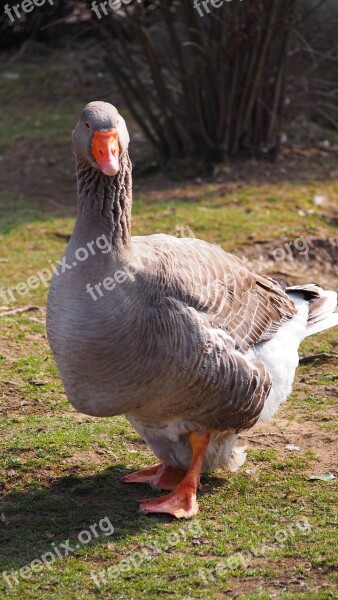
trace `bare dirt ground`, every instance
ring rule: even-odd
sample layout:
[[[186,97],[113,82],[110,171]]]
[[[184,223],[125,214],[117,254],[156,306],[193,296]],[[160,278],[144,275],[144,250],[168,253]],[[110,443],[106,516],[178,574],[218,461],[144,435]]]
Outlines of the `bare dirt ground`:
[[[247,264],[257,271],[266,273],[275,278],[286,282],[291,281],[295,284],[304,284],[309,282],[309,272],[313,282],[323,287],[335,288],[338,277],[338,251],[337,238],[329,237],[323,232],[322,236],[315,235],[298,238],[298,246],[303,254],[296,252],[292,244],[288,247],[289,239],[280,237],[264,242],[241,246],[238,250],[239,255],[245,258]],[[278,261],[281,256],[282,262]]]
[[[298,423],[278,416],[271,422],[257,424],[254,429],[240,436],[241,440],[250,447],[267,449],[272,448],[278,451],[282,455],[287,455],[291,452],[303,452],[307,450],[311,450],[315,453],[315,457],[312,462],[311,468],[317,475],[329,471],[338,475],[338,449],[336,431],[326,431],[321,427],[322,423],[319,418],[319,423],[307,422]],[[332,408],[326,411],[326,416],[327,420],[333,422],[336,417],[336,409]],[[286,446],[297,446],[300,450],[287,450]],[[316,414],[312,416],[316,419]]]

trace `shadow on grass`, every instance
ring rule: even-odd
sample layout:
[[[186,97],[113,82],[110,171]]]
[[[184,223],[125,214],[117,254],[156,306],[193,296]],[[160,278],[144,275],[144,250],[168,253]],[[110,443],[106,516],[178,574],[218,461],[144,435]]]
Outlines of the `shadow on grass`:
[[[98,474],[87,476],[80,476],[73,474],[53,480],[48,486],[31,488],[27,491],[11,492],[0,499],[0,546],[2,550],[0,557],[0,569],[18,569],[47,552],[53,551],[52,544],[59,545],[70,539],[70,546],[75,546],[80,532],[84,530],[90,531],[90,526],[107,517],[114,528],[114,532],[110,537],[106,536],[97,528],[101,536],[95,539],[93,535],[89,545],[105,544],[109,541],[116,542],[131,534],[152,530],[157,524],[171,521],[172,517],[165,515],[144,516],[138,513],[137,500],[158,495],[162,492],[152,490],[146,485],[123,484],[120,479],[129,472],[123,465],[115,465]]]

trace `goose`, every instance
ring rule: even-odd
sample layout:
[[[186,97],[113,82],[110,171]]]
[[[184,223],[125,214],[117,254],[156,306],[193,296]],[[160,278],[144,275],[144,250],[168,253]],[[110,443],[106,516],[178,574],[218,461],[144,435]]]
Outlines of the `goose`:
[[[78,201],[76,222],[68,245],[51,282],[47,305],[47,328],[48,338],[69,402],[79,411],[99,418],[124,414],[159,460],[155,465],[124,476],[124,483],[145,483],[170,493],[139,501],[141,513],[166,513],[179,518],[190,518],[198,512],[197,495],[201,473],[225,467],[234,472],[245,462],[245,448],[236,447],[238,434],[273,416],[291,391],[298,360],[298,348],[303,338],[338,324],[337,295],[314,284],[288,287],[273,279],[254,272],[240,259],[217,246],[192,237],[179,238],[168,235],[131,236],[132,168],[128,152],[129,136],[125,121],[113,104],[99,101],[89,103],[84,109],[73,133],[77,179]]]

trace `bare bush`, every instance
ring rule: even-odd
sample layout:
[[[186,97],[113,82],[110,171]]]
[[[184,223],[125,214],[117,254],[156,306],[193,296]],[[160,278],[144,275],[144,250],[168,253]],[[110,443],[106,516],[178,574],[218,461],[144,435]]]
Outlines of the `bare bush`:
[[[294,25],[289,56],[291,65],[288,80],[287,92],[291,102],[290,110],[293,116],[299,114],[316,121],[327,127],[328,126],[338,130],[338,86],[337,82],[338,66],[338,43],[337,39],[338,17],[338,7],[335,0],[313,0],[310,4],[307,0],[300,4],[297,18]]]
[[[146,136],[163,158],[194,157],[215,161],[229,155],[264,154],[275,155],[278,151],[280,127],[283,115],[288,43],[297,0],[264,0],[253,2],[234,0],[200,17],[191,0],[174,0],[171,4],[158,0],[142,3],[133,3],[114,14],[113,19],[98,24],[104,37],[104,46],[108,47],[107,62],[130,110]]]

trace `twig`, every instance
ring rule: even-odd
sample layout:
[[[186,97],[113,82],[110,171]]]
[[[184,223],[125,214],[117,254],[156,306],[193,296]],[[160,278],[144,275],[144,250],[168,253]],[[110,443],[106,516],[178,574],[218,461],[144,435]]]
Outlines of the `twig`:
[[[31,311],[40,310],[40,307],[36,306],[26,306],[15,308],[11,308],[6,306],[4,307],[0,307],[0,316],[12,316],[18,314],[22,314],[22,313]]]
[[[314,355],[308,355],[301,358],[300,359],[299,363],[301,364],[305,364],[310,363],[316,360],[329,360],[333,358],[338,358],[338,353],[334,353],[330,354],[322,352],[323,353],[312,354]]]
[[[240,438],[247,439],[253,439],[259,437],[269,437],[267,436],[281,437],[286,438],[286,436],[285,434],[273,433],[258,433],[251,436],[239,436]]]

